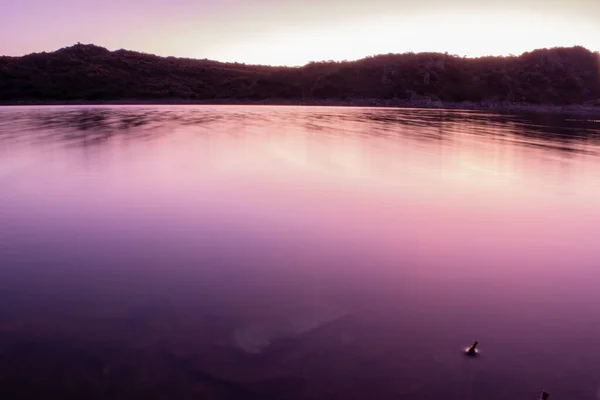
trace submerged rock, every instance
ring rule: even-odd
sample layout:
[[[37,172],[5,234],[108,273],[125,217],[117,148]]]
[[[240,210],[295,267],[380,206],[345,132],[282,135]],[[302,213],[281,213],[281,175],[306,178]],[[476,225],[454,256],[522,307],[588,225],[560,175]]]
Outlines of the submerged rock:
[[[234,346],[240,350],[248,354],[260,354],[267,350],[275,340],[296,338],[315,330],[326,324],[338,320],[347,314],[345,312],[329,307],[322,308],[310,309],[269,320],[259,322],[240,327],[234,330],[232,337]]]

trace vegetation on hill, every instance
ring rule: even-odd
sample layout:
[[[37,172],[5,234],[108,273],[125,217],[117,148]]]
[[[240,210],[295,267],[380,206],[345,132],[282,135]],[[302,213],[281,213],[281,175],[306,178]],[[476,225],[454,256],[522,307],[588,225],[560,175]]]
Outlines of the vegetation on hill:
[[[300,101],[323,100],[375,99],[433,103],[470,101],[475,103],[496,102],[519,102],[537,104],[600,104],[600,55],[581,47],[536,50],[520,56],[469,58],[437,53],[415,53],[381,55],[350,62],[314,62],[301,67],[274,67],[157,56],[125,50],[111,51],[98,46],[77,44],[51,53],[39,53],[18,57],[0,57],[0,101],[11,103],[26,101],[97,101],[127,99],[131,100],[248,101],[279,99]]]

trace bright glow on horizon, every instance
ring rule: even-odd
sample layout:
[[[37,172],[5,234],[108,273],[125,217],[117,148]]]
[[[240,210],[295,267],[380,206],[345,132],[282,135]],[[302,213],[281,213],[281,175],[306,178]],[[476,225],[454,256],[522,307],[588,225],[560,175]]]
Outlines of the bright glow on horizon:
[[[597,52],[600,28],[587,26],[572,27],[566,20],[558,18],[540,18],[533,15],[506,15],[502,18],[492,18],[476,14],[450,15],[446,14],[405,21],[392,17],[366,21],[360,26],[347,26],[309,31],[299,30],[284,32],[277,36],[241,42],[219,49],[219,59],[225,61],[241,61],[254,64],[285,65],[303,65],[311,61],[333,60],[337,61],[358,59],[379,54],[413,52],[443,52],[467,57],[520,55],[525,52],[540,48],[582,46]],[[422,23],[427,18],[428,24]]]
[[[311,61],[340,60],[354,60],[377,54],[432,51],[471,57],[516,54],[539,48],[580,45],[595,51],[600,51],[600,2],[596,0],[557,0],[552,2],[535,0],[491,0],[484,2],[472,0],[422,0],[418,3],[400,0],[373,0],[366,2],[355,0],[332,0],[325,2],[314,0],[195,0],[170,0],[104,0],[100,8],[96,0],[21,0],[5,6],[0,17],[0,34],[4,39],[0,45],[0,54],[21,55],[33,52],[50,51],[79,42],[96,44],[114,50],[122,48],[165,56],[200,58],[254,64],[279,65],[303,65]]]

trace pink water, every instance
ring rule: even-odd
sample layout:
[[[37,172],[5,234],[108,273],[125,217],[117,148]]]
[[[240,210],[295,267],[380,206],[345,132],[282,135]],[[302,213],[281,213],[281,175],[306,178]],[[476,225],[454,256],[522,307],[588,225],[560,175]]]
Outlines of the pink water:
[[[600,125],[592,119],[557,116],[505,116],[471,112],[353,108],[193,106],[149,107],[0,107],[0,399],[59,392],[61,398],[136,398],[435,399],[537,399],[544,388],[556,399],[600,399],[600,251]],[[471,360],[460,352],[477,339],[482,356]]]

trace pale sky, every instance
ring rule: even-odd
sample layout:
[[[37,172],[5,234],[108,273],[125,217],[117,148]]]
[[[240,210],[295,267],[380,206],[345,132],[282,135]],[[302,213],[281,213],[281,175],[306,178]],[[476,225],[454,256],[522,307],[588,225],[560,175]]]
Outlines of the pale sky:
[[[276,65],[302,65],[310,61],[356,59],[375,54],[432,51],[470,56],[518,54],[535,48],[580,45],[596,51],[600,49],[600,0],[456,0],[421,0],[417,1],[385,0],[159,0],[0,0],[0,55],[21,55],[33,52],[51,51],[80,42],[96,44],[114,50],[122,48],[161,55]]]

